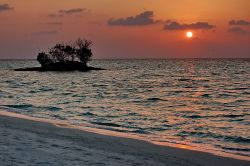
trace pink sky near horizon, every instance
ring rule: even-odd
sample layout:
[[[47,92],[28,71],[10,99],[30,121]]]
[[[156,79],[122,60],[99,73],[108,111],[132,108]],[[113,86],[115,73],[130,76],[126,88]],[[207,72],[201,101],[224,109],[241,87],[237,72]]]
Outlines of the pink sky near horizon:
[[[250,0],[206,0],[202,1],[194,0],[180,0],[176,1],[168,0],[130,0],[126,1],[122,0],[104,0],[100,1],[96,0],[60,0],[60,2],[53,0],[0,0],[0,59],[35,59],[38,52],[52,46],[57,42],[72,41],[79,37],[83,37],[90,39],[94,42],[93,50],[94,54],[94,58],[190,58],[250,58]],[[180,26],[173,30],[164,29],[164,25],[173,22],[178,22]],[[153,12],[153,16],[143,16],[137,19],[135,16],[148,11]],[[194,33],[193,39],[187,39],[184,34],[189,30]],[[238,23],[234,25],[229,25],[230,20],[238,21],[243,19],[244,24]],[[198,22],[203,22],[208,24],[193,28],[191,27]],[[141,26],[140,21],[149,21],[153,21]],[[177,29],[186,27],[183,25],[190,25],[191,29]],[[129,17],[133,17],[132,23],[125,20]],[[123,18],[122,23],[117,20]],[[109,19],[113,19],[112,25]],[[215,27],[209,28],[210,25]]]

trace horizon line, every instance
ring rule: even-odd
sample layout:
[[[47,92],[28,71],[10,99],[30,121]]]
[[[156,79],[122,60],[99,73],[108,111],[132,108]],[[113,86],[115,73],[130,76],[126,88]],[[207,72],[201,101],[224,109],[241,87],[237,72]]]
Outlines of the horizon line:
[[[180,59],[250,59],[250,57],[197,57],[199,58],[195,57],[191,58],[189,57],[185,57],[187,58],[96,58],[91,60],[163,60]],[[1,59],[0,57],[0,61],[24,61],[22,60],[33,61],[37,59],[22,58],[24,59],[16,58],[18,59],[13,58],[9,59],[5,58]]]

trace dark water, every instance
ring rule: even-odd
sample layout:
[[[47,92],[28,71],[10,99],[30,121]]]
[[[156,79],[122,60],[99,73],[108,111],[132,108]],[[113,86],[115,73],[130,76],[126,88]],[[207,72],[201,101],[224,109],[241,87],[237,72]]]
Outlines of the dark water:
[[[234,59],[206,60],[94,60],[90,65],[109,69],[105,71],[93,71],[85,73],[79,72],[17,72],[9,70],[17,67],[38,66],[35,61],[0,61],[0,107],[10,111],[33,116],[54,119],[62,119],[78,125],[86,125],[95,128],[100,128],[133,134],[137,135],[151,141],[183,144],[199,148],[231,153],[239,155],[250,156],[250,60],[244,59]]]

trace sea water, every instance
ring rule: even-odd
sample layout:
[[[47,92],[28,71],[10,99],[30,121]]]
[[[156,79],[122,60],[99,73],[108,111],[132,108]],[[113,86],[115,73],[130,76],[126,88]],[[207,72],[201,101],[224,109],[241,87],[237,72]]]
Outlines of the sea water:
[[[19,72],[12,70],[13,68],[40,66],[36,61],[0,61],[0,108],[13,112],[44,118],[64,120],[75,125],[79,125],[132,134],[150,141],[181,145],[245,156],[250,157],[250,59],[167,59],[165,60],[93,60],[89,65],[107,69],[101,71],[79,72]]]

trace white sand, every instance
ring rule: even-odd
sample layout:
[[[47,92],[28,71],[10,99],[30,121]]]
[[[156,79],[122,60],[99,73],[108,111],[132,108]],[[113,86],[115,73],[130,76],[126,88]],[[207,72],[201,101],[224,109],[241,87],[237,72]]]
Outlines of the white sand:
[[[124,138],[98,134],[78,129],[73,129],[65,124],[59,122],[61,127],[57,126],[51,121],[34,118],[28,118],[25,116],[0,111],[0,166],[15,165],[39,165],[43,166],[51,165],[55,166],[70,165],[68,166],[78,165],[82,166],[86,165],[103,166],[107,165],[116,166],[148,166],[159,166],[163,165],[170,166],[250,166],[250,161],[237,160],[231,158],[221,157],[208,153],[181,149],[170,147],[155,145],[147,142],[129,138]]]

